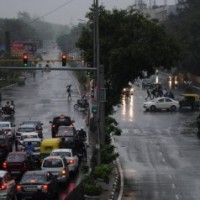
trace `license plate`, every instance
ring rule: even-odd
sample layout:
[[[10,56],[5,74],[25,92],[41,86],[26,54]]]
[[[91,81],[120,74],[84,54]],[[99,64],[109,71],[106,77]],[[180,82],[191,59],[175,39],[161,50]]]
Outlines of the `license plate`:
[[[20,171],[11,171],[11,173],[20,173]]]

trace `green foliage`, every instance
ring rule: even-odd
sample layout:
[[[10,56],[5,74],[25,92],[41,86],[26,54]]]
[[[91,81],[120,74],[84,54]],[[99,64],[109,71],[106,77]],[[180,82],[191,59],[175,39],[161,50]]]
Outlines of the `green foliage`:
[[[200,14],[200,1],[196,0],[179,0],[178,9],[178,14],[176,15],[171,16],[167,22],[166,23],[167,31],[176,36],[177,40],[181,45],[181,61],[179,65],[179,70],[186,71],[188,71],[196,75],[200,75],[200,67],[199,69],[200,61],[200,54],[199,56],[200,48],[200,26],[199,22]]]
[[[81,167],[81,170],[83,174],[85,174],[89,172],[89,166],[85,163],[83,163]]]
[[[109,144],[110,145],[106,145],[102,146],[101,151],[101,163],[104,164],[109,164],[111,163],[119,156],[118,153],[115,153],[114,150],[115,147],[114,146]]]
[[[83,186],[84,192],[86,195],[93,196],[98,196],[102,193],[102,189],[101,186],[96,183],[92,176],[88,175],[86,175],[83,179]]]
[[[104,180],[104,182],[109,183],[109,177],[112,171],[112,169],[110,165],[106,164],[100,164],[102,165],[97,165],[94,170],[92,174],[92,175],[95,179],[99,178]]]

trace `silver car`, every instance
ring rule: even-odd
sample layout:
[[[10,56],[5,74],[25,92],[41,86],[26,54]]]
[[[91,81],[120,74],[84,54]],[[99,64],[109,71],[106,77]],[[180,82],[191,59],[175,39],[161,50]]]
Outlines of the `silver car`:
[[[15,194],[16,196],[15,190],[16,192],[15,187],[15,181],[8,172],[4,170],[0,170],[0,199],[2,200],[15,199]]]
[[[66,184],[69,182],[69,170],[67,161],[64,157],[58,156],[49,156],[45,158],[44,159],[41,166],[41,170],[47,171],[52,173],[57,179],[59,183]]]

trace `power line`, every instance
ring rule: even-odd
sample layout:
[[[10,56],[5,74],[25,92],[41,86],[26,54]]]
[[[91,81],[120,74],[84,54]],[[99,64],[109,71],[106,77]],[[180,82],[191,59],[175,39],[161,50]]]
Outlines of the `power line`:
[[[47,16],[53,13],[62,8],[68,4],[69,4],[74,1],[76,0],[70,0],[65,3],[50,11],[45,14],[44,15],[37,18],[28,23],[29,24],[34,23],[34,22],[39,20],[39,19]]]
[[[70,0],[68,1],[54,9],[39,17],[38,17],[31,21],[27,23],[23,22],[27,25],[31,24],[41,19],[42,18],[43,18],[53,13],[67,5],[76,0]],[[10,30],[9,32],[17,31],[17,29],[12,29],[14,30]]]

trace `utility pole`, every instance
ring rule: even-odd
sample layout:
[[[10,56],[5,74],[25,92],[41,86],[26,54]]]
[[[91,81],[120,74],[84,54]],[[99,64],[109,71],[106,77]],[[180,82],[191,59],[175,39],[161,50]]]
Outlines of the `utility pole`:
[[[6,57],[9,58],[10,56],[10,33],[11,32],[7,31],[5,33],[5,43],[6,53]]]
[[[97,107],[96,123],[97,125],[97,141],[96,145],[97,155],[97,163],[99,164],[101,163],[100,146],[100,136],[101,132],[100,127],[100,79],[99,62],[99,13],[98,0],[94,0],[94,42],[93,46],[94,50],[94,65],[97,70],[96,69],[96,73],[97,95],[96,99]]]

